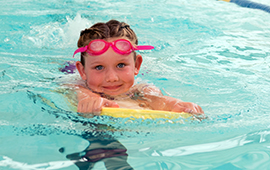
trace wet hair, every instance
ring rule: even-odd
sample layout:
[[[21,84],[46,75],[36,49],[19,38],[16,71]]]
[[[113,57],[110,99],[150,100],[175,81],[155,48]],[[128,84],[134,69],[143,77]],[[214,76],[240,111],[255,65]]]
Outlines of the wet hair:
[[[138,40],[136,35],[134,31],[131,29],[129,25],[123,22],[120,22],[116,20],[111,20],[105,23],[100,22],[95,24],[89,28],[81,31],[80,36],[80,37],[77,44],[78,48],[86,46],[93,40],[98,39],[105,39],[117,37],[126,37],[128,40],[137,45],[138,44]],[[85,64],[85,59],[84,61],[85,52],[81,54],[81,62],[84,67]],[[136,54],[134,51],[134,59],[136,58]]]

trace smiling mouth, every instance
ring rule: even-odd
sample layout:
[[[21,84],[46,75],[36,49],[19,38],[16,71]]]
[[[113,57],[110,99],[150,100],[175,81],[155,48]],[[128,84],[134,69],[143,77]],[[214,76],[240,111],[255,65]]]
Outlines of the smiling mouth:
[[[103,87],[104,89],[113,91],[118,89],[123,85],[115,85],[113,86],[105,86]]]

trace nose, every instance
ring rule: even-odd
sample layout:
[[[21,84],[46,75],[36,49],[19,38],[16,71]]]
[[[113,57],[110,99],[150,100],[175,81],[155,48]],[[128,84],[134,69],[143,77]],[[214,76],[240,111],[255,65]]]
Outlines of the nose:
[[[108,69],[106,73],[106,81],[109,82],[115,82],[119,80],[119,78],[117,72],[113,69]]]

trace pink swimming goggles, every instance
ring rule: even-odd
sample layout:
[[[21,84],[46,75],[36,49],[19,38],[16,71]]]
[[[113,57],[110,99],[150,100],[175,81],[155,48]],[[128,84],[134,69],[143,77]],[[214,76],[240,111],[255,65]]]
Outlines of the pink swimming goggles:
[[[139,50],[149,50],[154,49],[154,47],[149,45],[141,45],[134,47],[128,40],[124,39],[119,39],[112,42],[108,42],[102,39],[95,39],[97,40],[92,40],[87,46],[79,48],[74,52],[73,56],[74,58],[74,55],[80,52],[86,52],[90,54],[91,55],[100,55],[107,51],[110,46],[111,46],[114,51],[122,55],[130,54],[132,51]]]

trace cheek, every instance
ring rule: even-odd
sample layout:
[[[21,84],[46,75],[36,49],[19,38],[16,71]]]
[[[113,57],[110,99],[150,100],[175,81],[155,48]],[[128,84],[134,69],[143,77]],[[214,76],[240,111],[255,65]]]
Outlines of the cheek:
[[[97,78],[88,78],[87,81],[87,86],[91,89],[95,91],[100,91],[98,90],[101,83]]]
[[[87,80],[86,80],[89,87],[92,86],[97,86],[102,80],[103,79],[101,75],[97,75],[92,72],[88,72],[86,78],[87,76]]]
[[[134,70],[130,70],[126,72],[123,76],[124,79],[128,82],[134,82],[134,78],[135,74],[134,76]]]
[[[87,78],[88,87],[89,86],[94,85],[96,81],[96,80],[91,78]]]
[[[90,83],[100,82],[103,78],[101,77],[103,76],[92,75],[94,76],[91,76],[87,77],[87,81]]]

